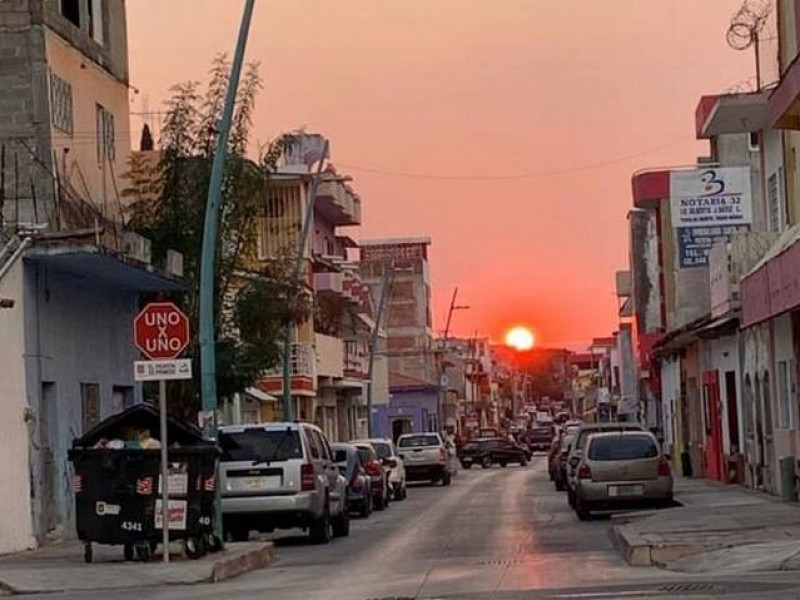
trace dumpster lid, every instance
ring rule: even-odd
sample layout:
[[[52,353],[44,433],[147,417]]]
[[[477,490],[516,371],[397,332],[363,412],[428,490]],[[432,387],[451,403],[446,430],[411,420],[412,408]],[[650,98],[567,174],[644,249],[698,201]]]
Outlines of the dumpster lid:
[[[73,440],[73,447],[92,447],[102,438],[111,439],[118,438],[122,439],[124,430],[128,428],[148,429],[152,438],[160,439],[160,422],[159,409],[150,403],[145,402],[133,406],[121,412],[115,414],[102,421],[81,437]],[[183,446],[214,445],[214,442],[205,439],[202,432],[197,426],[168,415],[167,427],[168,441],[170,445],[176,443]]]

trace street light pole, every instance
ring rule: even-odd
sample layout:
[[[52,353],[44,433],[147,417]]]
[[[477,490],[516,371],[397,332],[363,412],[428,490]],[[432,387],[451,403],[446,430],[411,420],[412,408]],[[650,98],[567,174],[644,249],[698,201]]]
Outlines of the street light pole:
[[[207,437],[217,438],[217,402],[214,301],[215,263],[221,191],[231,126],[246,45],[255,4],[255,0],[246,0],[234,55],[217,137],[207,198],[204,222],[199,289],[199,339],[201,359],[201,397],[204,416],[204,429]],[[220,486],[216,485],[216,493],[214,505],[214,533],[218,540],[223,541],[220,495]],[[165,530],[168,524],[163,523]]]
[[[392,284],[394,272],[394,259],[386,263],[382,279],[380,296],[373,329],[371,333],[369,345],[369,357],[367,379],[367,417],[368,437],[373,438],[373,421],[372,417],[374,364],[382,317],[389,294],[389,289]]]

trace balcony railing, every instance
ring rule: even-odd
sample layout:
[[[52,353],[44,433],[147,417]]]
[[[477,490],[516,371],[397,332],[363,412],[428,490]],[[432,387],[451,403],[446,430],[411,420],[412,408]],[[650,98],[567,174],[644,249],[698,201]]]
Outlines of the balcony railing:
[[[316,357],[312,344],[305,342],[297,342],[292,344],[291,353],[290,372],[292,376],[296,376],[307,377],[312,379],[316,378]],[[282,366],[280,364],[265,373],[265,377],[275,377],[282,376]]]

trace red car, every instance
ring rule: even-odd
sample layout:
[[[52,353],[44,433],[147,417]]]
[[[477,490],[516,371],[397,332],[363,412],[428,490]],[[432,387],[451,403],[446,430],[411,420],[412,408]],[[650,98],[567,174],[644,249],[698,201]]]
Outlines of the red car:
[[[390,495],[390,490],[388,478],[388,472],[379,459],[375,449],[371,444],[362,442],[356,442],[355,445],[360,455],[366,474],[370,476],[372,489],[373,503],[374,509],[380,511],[388,506]]]

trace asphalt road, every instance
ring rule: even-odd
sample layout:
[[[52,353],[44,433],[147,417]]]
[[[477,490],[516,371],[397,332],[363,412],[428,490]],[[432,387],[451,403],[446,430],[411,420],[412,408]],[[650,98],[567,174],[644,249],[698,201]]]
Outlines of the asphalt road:
[[[410,489],[408,498],[365,520],[353,520],[350,538],[337,540],[326,546],[313,546],[291,531],[277,538],[277,561],[270,567],[221,584],[113,592],[115,600],[140,600],[143,596],[168,600],[190,599],[365,600],[408,600],[415,598],[479,600],[521,600],[547,598],[598,600],[620,598],[699,598],[724,596],[732,598],[800,597],[775,575],[737,580],[692,579],[683,574],[671,574],[655,568],[631,568],[623,562],[610,544],[608,521],[579,522],[567,506],[564,494],[555,492],[546,474],[544,457],[538,457],[526,468],[516,466],[461,471],[450,487],[421,485]],[[60,600],[109,598],[109,594],[58,595]]]

